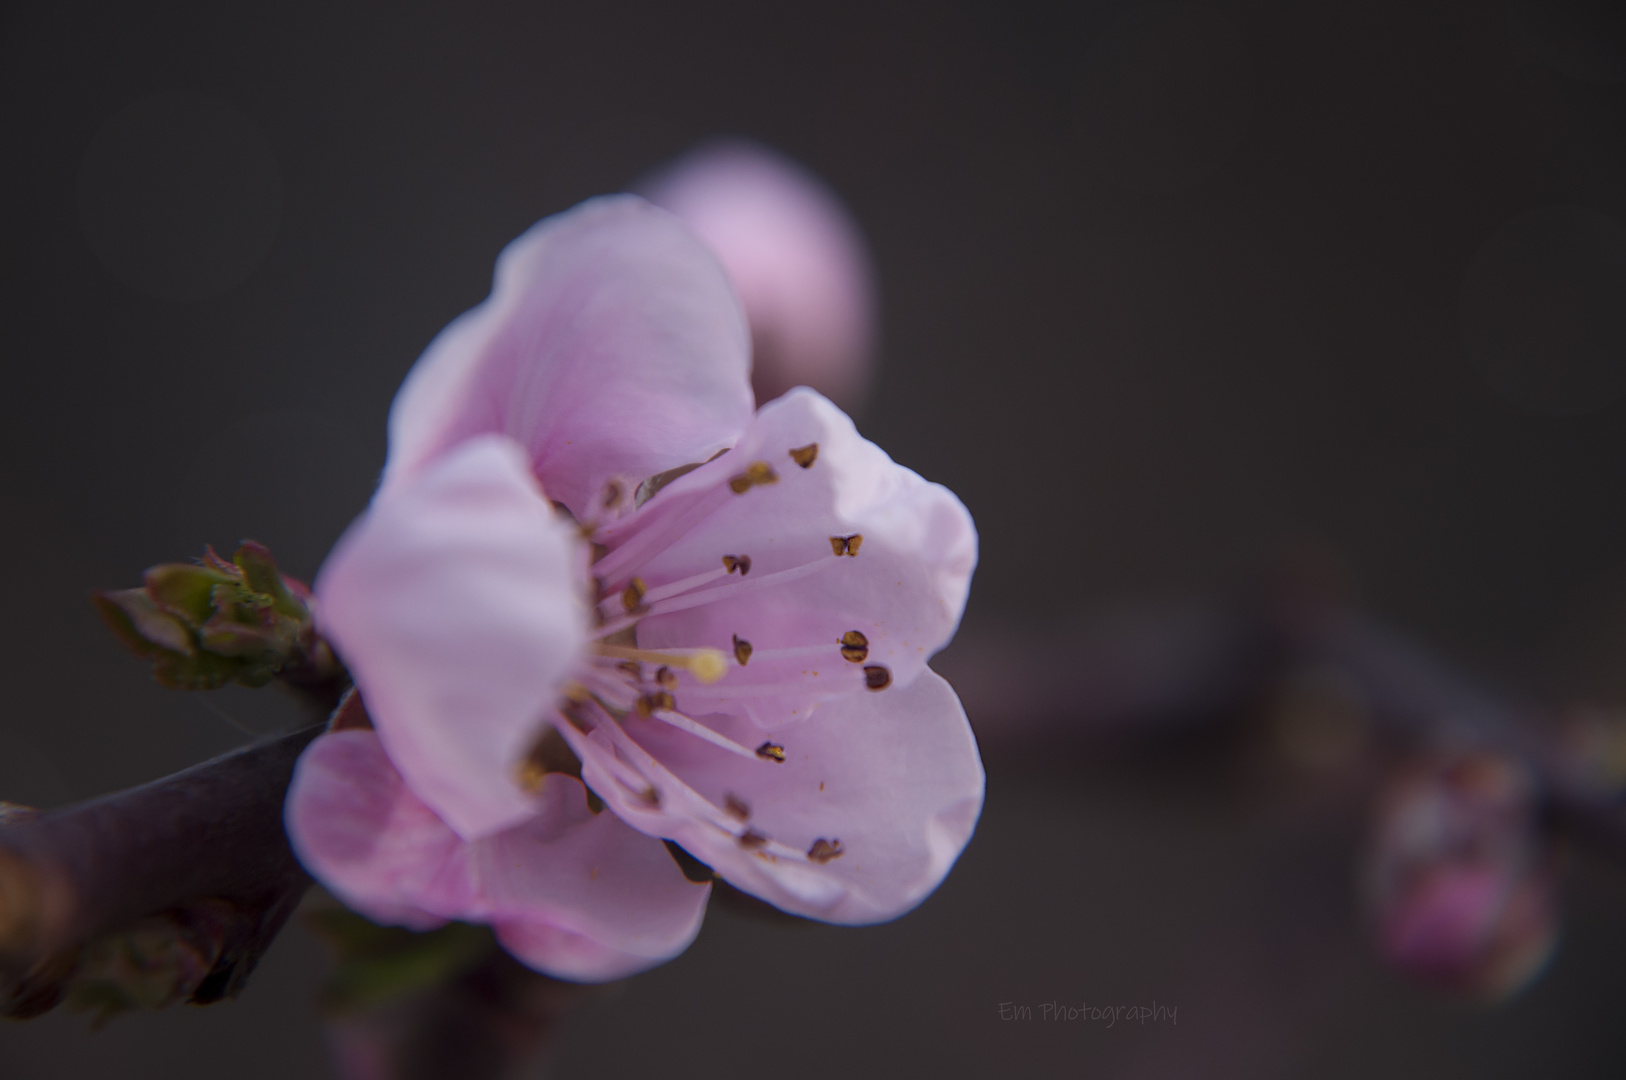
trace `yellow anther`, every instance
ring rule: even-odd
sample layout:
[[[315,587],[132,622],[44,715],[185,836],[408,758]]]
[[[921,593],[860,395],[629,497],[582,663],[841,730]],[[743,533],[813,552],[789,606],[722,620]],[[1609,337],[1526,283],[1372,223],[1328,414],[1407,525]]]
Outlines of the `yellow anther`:
[[[726,672],[726,663],[720,651],[707,649],[698,652],[689,658],[688,668],[698,681],[704,684],[716,683]]]
[[[806,469],[812,466],[817,457],[819,448],[817,442],[789,450],[789,455],[801,468]]]
[[[598,642],[591,647],[597,655],[612,659],[641,661],[689,671],[699,682],[706,684],[715,683],[727,672],[725,655],[717,649],[705,648],[667,651],[642,649]],[[657,677],[663,686],[668,684]]]

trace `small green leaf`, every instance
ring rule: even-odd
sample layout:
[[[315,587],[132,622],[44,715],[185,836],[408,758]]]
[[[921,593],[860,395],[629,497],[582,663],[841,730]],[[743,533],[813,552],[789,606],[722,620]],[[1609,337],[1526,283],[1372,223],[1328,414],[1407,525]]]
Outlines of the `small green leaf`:
[[[91,598],[107,624],[138,656],[151,657],[167,652],[189,657],[196,652],[191,631],[177,619],[159,607],[143,588],[95,592]]]
[[[234,555],[234,562],[241,570],[249,586],[257,592],[270,598],[273,605],[278,612],[288,617],[303,621],[309,619],[309,612],[305,605],[288,590],[269,550],[257,542],[245,540]]]
[[[211,599],[213,587],[232,581],[231,576],[198,564],[170,563],[149,568],[144,575],[146,592],[160,606],[197,626],[207,621],[213,610]]]

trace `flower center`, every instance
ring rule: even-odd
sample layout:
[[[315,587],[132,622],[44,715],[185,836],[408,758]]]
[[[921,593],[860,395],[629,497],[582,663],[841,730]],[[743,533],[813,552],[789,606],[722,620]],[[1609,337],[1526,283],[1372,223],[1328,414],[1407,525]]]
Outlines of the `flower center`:
[[[860,558],[862,534],[829,536],[830,554],[770,573],[753,574],[750,552],[719,550],[716,568],[674,580],[660,581],[645,569],[655,558],[733,500],[782,482],[778,471],[767,460],[755,460],[690,498],[688,505],[671,512],[650,515],[643,507],[664,485],[699,466],[687,466],[633,486],[618,479],[607,484],[595,513],[581,527],[587,540],[612,523],[627,537],[612,549],[594,543],[593,577],[595,630],[587,664],[577,674],[556,710],[568,742],[600,733],[608,753],[594,755],[626,793],[653,806],[661,803],[667,771],[623,729],[631,717],[658,721],[752,762],[750,767],[769,767],[786,762],[787,749],[770,739],[753,748],[724,735],[679,708],[685,691],[702,686],[709,711],[734,702],[748,713],[750,700],[791,696],[809,703],[859,690],[880,691],[891,685],[892,675],[885,665],[869,664],[869,639],[855,628],[830,641],[761,650],[736,632],[727,648],[707,646],[653,649],[638,647],[636,631],[642,620],[735,599],[830,570],[845,558]],[[805,851],[782,844],[751,827],[750,806],[739,796],[726,792],[720,806],[683,787],[684,809],[760,857],[826,863],[844,853],[839,839],[819,838]],[[766,678],[729,679],[732,670],[783,660],[802,661]],[[813,469],[819,450],[817,443],[785,449],[791,470]],[[541,780],[538,763],[529,759],[526,775]]]

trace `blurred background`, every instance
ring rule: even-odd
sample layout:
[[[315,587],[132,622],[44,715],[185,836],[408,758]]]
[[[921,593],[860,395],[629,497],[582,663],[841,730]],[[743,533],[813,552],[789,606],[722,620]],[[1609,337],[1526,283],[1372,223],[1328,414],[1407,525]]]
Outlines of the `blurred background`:
[[[17,0],[0,17],[0,533],[6,613],[0,655],[0,798],[47,808],[160,776],[288,723],[294,706],[271,693],[161,691],[98,624],[86,592],[134,583],[141,568],[254,536],[304,578],[370,497],[394,388],[433,334],[486,294],[496,253],[536,219],[630,184],[708,137],[747,136],[799,160],[841,195],[872,246],[879,300],[879,363],[858,423],[897,459],[958,492],[978,520],[984,549],[962,638],[941,663],[951,675],[980,641],[1066,641],[1092,619],[1244,597],[1299,552],[1336,567],[1362,606],[1500,691],[1563,707],[1626,708],[1626,15],[1598,0],[1453,0],[737,4],[93,4]],[[882,928],[787,927],[715,907],[697,944],[675,963],[592,995],[553,1039],[554,1076],[625,1075],[674,1065],[718,1075],[1238,1077],[1618,1076],[1626,1067],[1616,1014],[1626,989],[1626,867],[1577,850],[1563,875],[1563,935],[1549,971],[1508,1003],[1487,1008],[1417,988],[1382,965],[1362,923],[1355,880],[1363,821],[1240,745],[1100,746],[1063,711],[1009,718],[987,691],[967,698],[987,753],[988,809],[959,867],[921,910]],[[329,1067],[315,1000],[324,947],[295,924],[236,1004],[120,1018],[98,1033],[70,1014],[0,1028],[0,1074],[9,1077],[321,1077]],[[1152,1004],[1178,1008],[1178,1023],[1043,1022],[1042,1004]],[[1031,1006],[1032,1022],[1000,1020],[1000,1003]]]

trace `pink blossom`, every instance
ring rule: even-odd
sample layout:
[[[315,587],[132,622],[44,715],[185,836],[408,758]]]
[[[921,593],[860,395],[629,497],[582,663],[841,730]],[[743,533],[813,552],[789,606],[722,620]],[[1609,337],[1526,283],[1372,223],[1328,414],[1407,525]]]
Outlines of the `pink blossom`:
[[[713,249],[729,275],[749,319],[755,354],[752,382],[760,398],[772,398],[797,385],[809,385],[850,409],[861,401],[869,381],[876,322],[873,279],[867,247],[857,225],[834,192],[804,168],[765,147],[742,141],[717,141],[691,151],[641,186],[643,194],[656,204],[677,214]]]
[[[1557,931],[1552,860],[1537,827],[1534,784],[1524,768],[1512,760],[1483,752],[1417,764],[1399,774],[1384,795],[1366,871],[1367,899],[1383,955],[1396,968],[1421,981],[1443,989],[1491,998],[1506,997],[1527,983],[1552,954]]]
[[[491,298],[450,325],[421,357],[391,408],[389,461],[374,503],[338,544],[315,584],[319,624],[353,673],[374,728],[331,732],[306,751],[289,794],[288,831],[306,867],[354,908],[382,921],[424,928],[452,918],[489,922],[517,958],[552,975],[585,980],[619,977],[676,956],[697,933],[710,885],[689,883],[661,841],[674,841],[731,883],[793,913],[849,925],[889,920],[916,905],[938,885],[968,840],[981,808],[984,774],[957,696],[926,664],[956,629],[976,559],[975,528],[954,495],[893,462],[821,395],[800,388],[752,413],[747,326],[721,267],[677,218],[630,195],[594,200],[532,228],[501,255]]]

